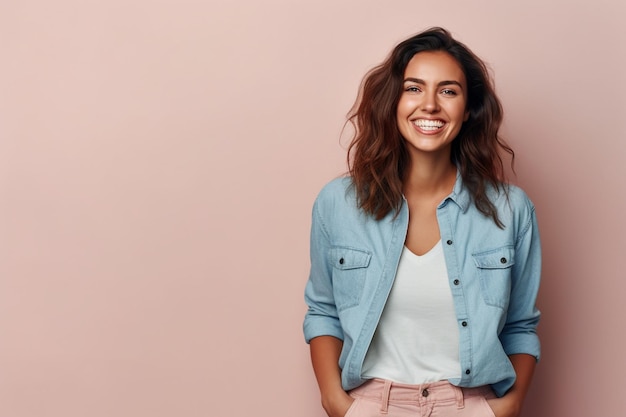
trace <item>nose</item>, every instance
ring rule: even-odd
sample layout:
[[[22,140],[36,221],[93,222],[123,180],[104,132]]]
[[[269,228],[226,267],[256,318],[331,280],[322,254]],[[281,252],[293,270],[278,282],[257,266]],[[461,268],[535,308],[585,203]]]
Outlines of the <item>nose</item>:
[[[428,113],[433,113],[439,110],[439,106],[435,92],[430,93],[424,94],[423,99],[422,106],[422,110]]]

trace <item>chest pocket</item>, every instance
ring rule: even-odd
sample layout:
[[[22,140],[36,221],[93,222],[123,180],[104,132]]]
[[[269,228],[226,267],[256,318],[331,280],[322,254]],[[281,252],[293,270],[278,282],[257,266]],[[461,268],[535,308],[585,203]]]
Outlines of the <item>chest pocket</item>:
[[[513,247],[507,246],[492,250],[478,253],[472,255],[475,264],[478,269],[482,295],[485,302],[489,305],[496,306],[505,309],[508,307],[511,288],[511,275],[512,267],[515,262],[515,253]]]
[[[356,306],[360,302],[366,280],[367,267],[369,266],[371,255],[368,251],[347,247],[333,247],[330,252],[330,257],[333,268],[332,276],[333,286],[333,292],[336,306],[339,311]]]

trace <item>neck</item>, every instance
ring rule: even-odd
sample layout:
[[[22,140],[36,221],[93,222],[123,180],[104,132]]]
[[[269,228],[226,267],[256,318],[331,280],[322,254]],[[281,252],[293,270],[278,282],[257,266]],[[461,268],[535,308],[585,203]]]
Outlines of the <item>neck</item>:
[[[424,195],[429,195],[445,193],[448,194],[452,189],[456,180],[457,168],[450,162],[449,155],[444,159],[421,158],[420,162],[413,159],[403,182],[403,190],[406,195],[417,193]]]

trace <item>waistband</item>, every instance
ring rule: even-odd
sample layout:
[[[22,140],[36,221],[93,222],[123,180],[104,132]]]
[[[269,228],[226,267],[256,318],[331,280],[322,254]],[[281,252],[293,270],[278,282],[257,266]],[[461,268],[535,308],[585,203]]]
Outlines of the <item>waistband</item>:
[[[494,399],[495,395],[490,386],[484,386],[472,388],[458,387],[445,381],[415,385],[398,383],[387,380],[379,379],[371,379],[362,385],[350,391],[350,396],[374,399],[382,403],[381,411],[386,412],[389,402],[410,403],[416,403],[422,405],[437,402],[456,402],[458,408],[464,408],[464,399],[475,396],[481,396]]]

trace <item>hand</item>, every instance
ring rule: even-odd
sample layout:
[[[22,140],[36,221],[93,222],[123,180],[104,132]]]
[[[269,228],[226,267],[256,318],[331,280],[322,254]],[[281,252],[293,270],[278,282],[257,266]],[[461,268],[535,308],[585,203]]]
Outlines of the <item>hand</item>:
[[[343,391],[334,397],[326,399],[325,398],[322,402],[323,407],[329,417],[345,417],[348,410],[354,401],[354,399],[348,395],[345,391]]]
[[[487,399],[487,402],[496,417],[518,417],[520,413],[520,404],[513,398],[505,396],[500,398]]]

